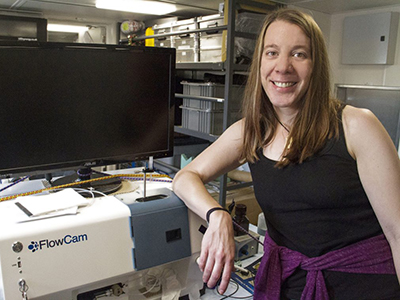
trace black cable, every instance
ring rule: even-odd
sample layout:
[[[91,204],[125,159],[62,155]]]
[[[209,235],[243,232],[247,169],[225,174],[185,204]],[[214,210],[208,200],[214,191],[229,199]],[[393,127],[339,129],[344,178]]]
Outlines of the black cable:
[[[230,283],[233,283],[236,287],[235,291],[233,292],[229,295],[224,295],[220,293],[219,294],[218,287],[217,288],[216,286],[218,295],[223,296],[225,297],[221,298],[222,299],[220,300],[225,299],[229,297],[232,297],[234,294],[238,292],[239,288],[239,284],[236,282],[232,280],[230,280]]]
[[[253,297],[253,294],[248,291],[246,291],[250,293],[250,295],[249,296],[237,297],[233,296],[239,291],[239,287],[240,288],[238,283],[231,279],[230,282],[231,283],[233,283],[236,287],[235,291],[228,295],[224,295],[219,293],[218,288],[217,291],[218,295],[223,296],[220,300],[227,299],[227,298],[238,299],[248,299]]]
[[[253,298],[253,295],[248,295],[250,296],[238,297],[230,296],[230,298],[235,299],[248,299]],[[226,298],[221,298],[224,299]]]

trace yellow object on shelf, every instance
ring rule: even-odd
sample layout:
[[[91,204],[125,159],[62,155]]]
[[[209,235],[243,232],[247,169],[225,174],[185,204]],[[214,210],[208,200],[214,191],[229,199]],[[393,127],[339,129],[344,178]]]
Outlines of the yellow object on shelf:
[[[149,47],[153,47],[155,46],[154,42],[154,38],[150,38],[152,39],[146,39],[145,42],[145,46]],[[146,36],[150,36],[154,35],[154,31],[152,27],[148,27],[145,32],[145,33]]]

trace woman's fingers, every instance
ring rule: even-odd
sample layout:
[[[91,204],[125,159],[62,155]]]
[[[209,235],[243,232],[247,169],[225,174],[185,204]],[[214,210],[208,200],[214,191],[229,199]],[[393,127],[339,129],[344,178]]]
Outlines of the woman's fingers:
[[[221,278],[221,282],[218,288],[218,292],[221,294],[224,294],[229,284],[231,276],[231,272],[233,271],[233,262],[232,262],[225,264],[225,267],[223,268],[223,272]]]
[[[202,247],[200,256],[197,260],[197,263],[201,272],[204,272],[204,270],[206,263],[208,255],[208,251],[206,249],[202,249],[205,247]]]
[[[210,288],[214,288],[217,284],[221,276],[222,268],[222,264],[219,260],[214,260],[210,255],[209,258],[207,262],[205,270],[203,273],[203,281],[206,282],[208,287]]]
[[[233,269],[233,263],[235,246],[233,239],[233,235],[230,230],[223,232],[220,230],[215,230],[209,229],[203,237],[201,254],[197,261],[200,269],[203,273],[203,282],[205,282],[209,288],[214,288],[221,279],[218,290],[221,293],[225,292],[230,280],[230,275]]]

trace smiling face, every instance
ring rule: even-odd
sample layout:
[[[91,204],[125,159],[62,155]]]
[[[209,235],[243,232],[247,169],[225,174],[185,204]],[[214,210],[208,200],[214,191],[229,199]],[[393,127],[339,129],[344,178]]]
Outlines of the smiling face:
[[[260,74],[263,88],[275,109],[284,108],[292,108],[297,110],[298,106],[298,102],[304,95],[309,85],[312,69],[312,65],[310,44],[310,40],[298,26],[285,21],[278,20],[271,23],[266,32],[264,40],[264,47],[261,60]]]

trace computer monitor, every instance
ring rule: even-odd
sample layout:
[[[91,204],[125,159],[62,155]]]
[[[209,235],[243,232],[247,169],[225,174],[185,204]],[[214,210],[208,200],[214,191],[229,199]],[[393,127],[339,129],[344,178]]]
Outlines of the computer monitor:
[[[58,171],[108,165],[147,159],[149,157],[158,158],[172,156],[173,150],[175,69],[175,50],[171,48],[137,47],[113,45],[47,43],[23,42],[0,42],[0,178],[11,177],[22,174],[44,174]]]

